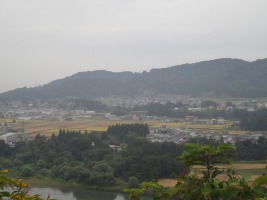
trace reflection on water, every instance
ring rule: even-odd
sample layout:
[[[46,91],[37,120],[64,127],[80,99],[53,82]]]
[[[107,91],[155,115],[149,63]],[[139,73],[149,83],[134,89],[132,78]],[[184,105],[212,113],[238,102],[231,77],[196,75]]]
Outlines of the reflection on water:
[[[40,188],[34,187],[29,189],[29,193],[32,194],[39,194],[44,198],[46,198],[49,193],[50,197],[59,200],[125,200],[127,199],[125,195],[118,193],[104,192],[100,191],[84,190],[68,190],[64,189],[46,188]]]

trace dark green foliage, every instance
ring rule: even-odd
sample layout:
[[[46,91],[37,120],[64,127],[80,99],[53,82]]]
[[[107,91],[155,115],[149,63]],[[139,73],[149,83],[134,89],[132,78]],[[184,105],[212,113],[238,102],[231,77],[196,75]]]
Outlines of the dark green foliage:
[[[171,117],[175,117],[180,118],[185,116],[188,115],[188,112],[182,109],[182,113],[181,111],[181,107],[185,106],[180,102],[176,103],[177,104],[172,103],[168,102],[170,103],[164,104],[157,103],[146,105],[148,106],[142,106],[144,107],[142,108],[147,110],[147,115],[153,116],[157,116],[161,117],[164,116]],[[175,110],[173,109],[177,107],[180,108],[180,112],[175,111]]]
[[[220,170],[215,164],[221,163],[222,164],[228,164],[233,154],[234,147],[228,144],[224,144],[217,146],[193,144],[186,144],[185,146],[186,150],[179,158],[185,163],[192,166],[197,164],[203,166],[195,173],[192,169],[191,173],[180,176],[177,177],[177,184],[173,187],[166,189],[154,182],[146,182],[142,183],[142,188],[129,189],[123,191],[129,194],[130,199],[140,200],[143,194],[146,192],[150,194],[154,200],[194,200],[241,200],[245,199],[254,200],[266,199],[267,195],[267,191],[266,187],[267,181],[267,176],[265,175],[256,179],[252,186],[247,182],[251,179],[251,175],[245,174],[241,175],[237,175],[230,169],[228,169],[223,180],[218,178],[218,175],[224,170]]]
[[[182,146],[172,143],[152,143],[143,138],[135,138],[131,136],[128,140],[129,141],[127,149],[123,152],[121,161],[117,163],[119,169],[115,172],[120,176],[122,176],[126,179],[131,176],[136,176],[140,180],[155,180],[161,177],[170,177],[174,173],[179,174],[186,169],[181,163],[175,160],[176,155],[180,155],[183,150]]]
[[[66,78],[54,81],[46,85],[32,88],[22,88],[6,92],[0,95],[0,100],[16,100],[39,99],[56,98],[72,96],[73,97],[90,98],[114,95],[119,95],[134,96],[147,93],[152,94],[182,94],[194,96],[215,96],[219,97],[223,96],[234,97],[263,97],[267,96],[266,82],[267,70],[267,59],[259,60],[252,62],[248,62],[236,59],[218,59],[216,60],[207,61],[191,64],[187,64],[161,69],[153,69],[149,72],[138,73],[124,72],[116,73],[104,71],[98,71],[78,73]]]
[[[162,177],[168,177],[173,173],[179,174],[185,167],[180,163],[175,160],[176,156],[181,154],[183,148],[179,145],[171,143],[152,143],[146,140],[145,136],[148,132],[148,125],[140,124],[112,125],[106,133],[82,133],[78,131],[64,130],[60,130],[58,135],[53,135],[49,139],[41,135],[37,135],[34,141],[30,141],[28,144],[18,143],[15,148],[11,148],[4,144],[0,148],[8,150],[10,154],[0,156],[1,165],[0,167],[12,169],[18,176],[25,177],[30,177],[34,176],[38,178],[49,177],[67,181],[90,185],[103,185],[107,186],[116,184],[115,178],[120,178],[127,182],[129,177],[134,176],[141,181],[155,179]],[[108,145],[114,145],[114,140],[119,148],[113,149]],[[132,185],[135,180],[130,180]]]
[[[128,178],[128,188],[139,188],[140,186],[140,184],[138,178],[134,176],[132,176]]]
[[[23,177],[30,177],[34,176],[35,172],[35,171],[32,167],[28,166],[24,166],[20,168],[20,175]]]
[[[108,135],[112,135],[117,138],[121,140],[121,141],[126,139],[126,136],[129,134],[134,133],[135,136],[146,137],[146,134],[149,134],[149,129],[147,124],[117,124],[108,127],[107,132]]]
[[[211,145],[205,144],[188,143],[184,145],[186,149],[178,159],[183,161],[184,164],[188,166],[199,165],[204,165],[207,170],[203,172],[203,178],[208,180],[209,182],[213,178],[222,173],[223,171],[220,170],[214,165],[219,164],[230,164],[231,160],[231,157],[233,157],[235,148],[234,146],[227,144],[222,144],[217,147]]]
[[[66,110],[70,109],[77,110],[94,111],[101,111],[105,109],[106,107],[106,105],[98,101],[92,100],[93,99],[78,98],[74,98],[72,99],[62,99],[62,100],[58,105],[58,107]]]
[[[6,157],[10,156],[12,152],[10,146],[9,148],[9,144],[8,146],[4,141],[5,140],[0,140],[0,157]]]
[[[259,137],[258,140],[253,141],[249,139],[248,139],[241,141],[237,141],[235,145],[236,148],[235,153],[235,160],[244,160],[248,161],[253,160],[265,160],[267,155],[267,138],[265,137]],[[188,141],[190,143],[206,144],[211,145],[216,147],[223,143],[224,142],[220,142],[213,139],[208,139],[205,137],[201,137],[199,138],[194,138]]]
[[[264,137],[259,137],[259,139],[255,142],[250,141],[252,140],[246,140],[238,142],[236,144],[237,158],[240,160],[265,160],[267,155],[267,139]]]
[[[266,131],[267,129],[267,109],[263,109],[258,111],[257,111],[250,113],[249,113],[245,116],[243,116],[240,124],[241,128],[245,129],[243,130],[258,131],[256,130]]]
[[[213,107],[217,107],[217,103],[214,101],[208,100],[206,100],[201,103],[201,107],[207,107],[212,106]]]
[[[93,169],[91,175],[90,179],[93,184],[102,185],[111,185],[115,184],[114,174],[114,170],[109,164],[105,163],[101,163],[94,165],[92,169]]]
[[[179,102],[175,104],[170,102],[166,104],[161,104],[157,103],[151,104],[144,106],[140,106],[133,109],[145,110],[147,111],[147,115],[152,116],[164,117],[163,116],[174,118],[184,118],[187,116],[194,116],[200,118],[215,118],[222,117],[226,119],[239,119],[246,118],[250,116],[249,112],[245,110],[240,110],[236,109],[232,110],[221,110],[211,109],[200,111],[189,111],[188,109],[189,105],[183,105],[183,104]],[[209,103],[208,105],[213,105],[213,103]],[[207,102],[203,104],[207,106]],[[177,110],[173,109],[175,108],[180,108]]]

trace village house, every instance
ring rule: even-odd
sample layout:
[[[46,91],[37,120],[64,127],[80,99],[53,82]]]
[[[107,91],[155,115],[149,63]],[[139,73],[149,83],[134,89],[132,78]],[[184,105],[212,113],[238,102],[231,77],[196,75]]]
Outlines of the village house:
[[[2,140],[7,144],[10,146],[14,146],[15,144],[18,140],[18,135],[17,133],[9,132],[11,133],[7,133],[0,136],[0,140]]]

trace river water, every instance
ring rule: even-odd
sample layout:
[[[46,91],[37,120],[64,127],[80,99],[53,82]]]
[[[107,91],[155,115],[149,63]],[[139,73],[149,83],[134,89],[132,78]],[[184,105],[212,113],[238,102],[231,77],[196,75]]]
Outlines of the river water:
[[[128,199],[127,195],[119,193],[108,192],[89,190],[74,190],[64,189],[46,188],[37,187],[33,187],[29,189],[29,194],[40,194],[42,198],[46,198],[49,193],[50,197],[59,200],[126,200]]]

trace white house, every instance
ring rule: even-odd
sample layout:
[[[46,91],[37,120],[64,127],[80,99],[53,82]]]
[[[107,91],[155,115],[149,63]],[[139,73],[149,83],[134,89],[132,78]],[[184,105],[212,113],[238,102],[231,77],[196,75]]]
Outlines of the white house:
[[[14,145],[14,142],[15,144],[18,140],[18,135],[19,134],[15,133],[9,132],[11,133],[7,133],[0,136],[0,140],[3,140],[6,144],[10,145]]]

